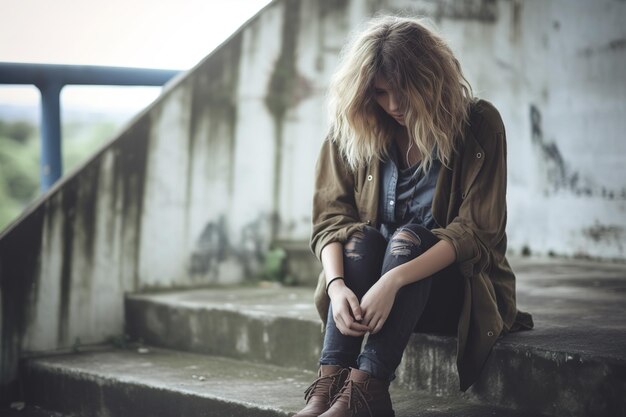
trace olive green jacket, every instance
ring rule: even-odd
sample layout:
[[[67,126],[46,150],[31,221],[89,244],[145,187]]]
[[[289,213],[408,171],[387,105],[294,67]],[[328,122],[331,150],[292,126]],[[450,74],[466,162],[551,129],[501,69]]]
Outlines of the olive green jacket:
[[[506,207],[506,148],[505,131],[500,115],[494,106],[482,99],[472,105],[469,123],[462,138],[457,141],[457,151],[453,156],[449,169],[442,166],[437,181],[432,208],[433,217],[439,226],[431,231],[440,239],[450,242],[456,251],[456,263],[464,280],[465,295],[458,327],[457,362],[461,390],[465,390],[475,382],[498,336],[509,331],[519,329],[519,324],[514,325],[517,314],[515,294],[515,277],[505,256],[507,242],[505,230],[507,214]],[[336,145],[331,140],[325,140],[316,167],[316,180],[313,204],[311,248],[319,260],[324,246],[332,242],[345,243],[351,234],[365,225],[379,226],[378,208],[381,168],[379,160],[352,173],[348,168]],[[326,322],[329,300],[325,292],[325,276],[321,273],[315,295],[315,303],[322,321]],[[520,327],[532,328],[532,319],[527,314],[527,324]]]

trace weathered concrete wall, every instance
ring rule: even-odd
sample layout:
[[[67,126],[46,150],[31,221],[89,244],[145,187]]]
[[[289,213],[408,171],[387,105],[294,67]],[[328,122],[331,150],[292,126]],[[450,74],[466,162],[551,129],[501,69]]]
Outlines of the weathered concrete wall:
[[[626,168],[621,161],[626,155],[626,143],[623,139],[626,126],[626,78],[623,70],[626,64],[626,3],[618,1],[550,1],[497,1],[496,18],[492,24],[459,24],[451,20],[442,22],[441,28],[449,35],[477,91],[499,107],[507,127],[509,151],[509,214],[508,231],[511,248],[519,252],[525,246],[534,253],[574,255],[621,259],[626,259]]]
[[[283,43],[260,42],[251,32],[244,32],[244,45],[249,33],[255,43],[255,56],[267,64],[267,58],[282,48],[273,68],[267,68],[263,79],[248,74],[259,70],[260,63],[241,65],[242,79],[253,80],[257,89],[269,84],[284,54],[292,54],[296,63],[282,71],[290,75],[291,103],[284,115],[270,111],[275,130],[269,130],[267,109],[257,102],[257,107],[240,107],[240,119],[249,118],[243,129],[263,129],[267,137],[266,149],[274,154],[274,170],[267,165],[263,175],[269,175],[265,190],[273,196],[264,208],[277,215],[276,238],[291,240],[308,238],[311,188],[314,158],[326,127],[323,93],[337,61],[337,54],[347,34],[369,16],[379,11],[431,17],[457,52],[476,94],[493,102],[500,109],[507,127],[509,147],[509,238],[511,251],[618,259],[626,259],[626,170],[620,162],[626,153],[626,141],[621,140],[626,127],[626,79],[623,75],[626,57],[626,3],[618,1],[451,1],[436,2],[405,0],[367,1],[305,1],[291,7],[299,9],[299,19],[291,16],[283,30]],[[278,23],[271,28],[262,27],[260,33],[280,29]],[[256,91],[254,87],[241,84],[241,91]],[[296,13],[275,9],[275,13]],[[249,190],[236,187],[236,193]]]
[[[620,162],[626,155],[626,117],[626,82],[623,75],[626,59],[626,2],[613,0],[585,1],[444,0],[436,1],[386,0],[276,0],[188,74],[172,83],[164,95],[87,165],[64,180],[0,238],[0,295],[2,343],[1,386],[4,393],[15,379],[19,352],[72,347],[76,343],[98,342],[123,332],[123,293],[153,288],[180,287],[240,279],[258,271],[271,242],[308,240],[314,163],[327,127],[323,96],[348,31],[378,11],[431,16],[449,39],[478,95],[492,101],[501,111],[509,134],[509,233],[511,250],[520,252],[526,246],[533,252],[626,259],[626,166]]]
[[[11,397],[16,388],[14,384],[18,358],[23,350],[34,351],[71,347],[77,343],[92,343],[122,333],[123,293],[135,289],[139,283],[137,266],[145,179],[146,158],[151,131],[149,114],[144,114],[112,144],[76,175],[69,177],[56,187],[16,224],[4,232],[0,239],[0,318],[2,334],[0,388],[2,402]]]

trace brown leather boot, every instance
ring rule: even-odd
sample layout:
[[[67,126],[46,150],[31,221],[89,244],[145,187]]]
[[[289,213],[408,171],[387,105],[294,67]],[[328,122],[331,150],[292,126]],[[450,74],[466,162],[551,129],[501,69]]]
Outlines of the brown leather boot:
[[[343,368],[339,366],[331,365],[321,365],[318,373],[318,377],[308,388],[305,392],[305,399],[307,406],[292,417],[317,417],[329,409],[332,400],[342,387],[349,374],[349,368]]]
[[[395,417],[389,393],[389,382],[380,380],[373,377],[367,373],[356,369],[351,369],[350,375],[339,393],[334,399],[330,409],[318,417]]]

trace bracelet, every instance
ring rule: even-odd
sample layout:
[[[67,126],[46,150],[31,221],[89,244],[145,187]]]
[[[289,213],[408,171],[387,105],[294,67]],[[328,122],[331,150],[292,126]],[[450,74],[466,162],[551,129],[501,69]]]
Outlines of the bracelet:
[[[330,286],[334,281],[339,280],[344,280],[344,277],[340,276],[338,276],[333,278],[332,278],[328,283],[326,287],[326,292],[328,295],[328,290]]]

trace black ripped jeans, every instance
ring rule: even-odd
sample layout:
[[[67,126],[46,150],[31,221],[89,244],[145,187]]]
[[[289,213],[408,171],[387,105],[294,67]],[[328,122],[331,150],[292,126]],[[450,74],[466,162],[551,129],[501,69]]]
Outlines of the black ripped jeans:
[[[393,380],[404,350],[413,331],[455,335],[464,295],[463,280],[454,264],[429,277],[405,286],[399,290],[389,316],[381,330],[376,334],[369,335],[361,353],[362,337],[347,336],[340,333],[335,324],[331,305],[329,311],[323,348],[319,364],[357,368],[383,380]],[[344,246],[344,269],[345,283],[360,300],[369,289],[383,274],[397,266],[416,258],[438,242],[438,238],[427,229],[417,224],[409,224],[399,228],[388,242],[379,231],[371,227],[367,227],[361,232],[355,232]]]

